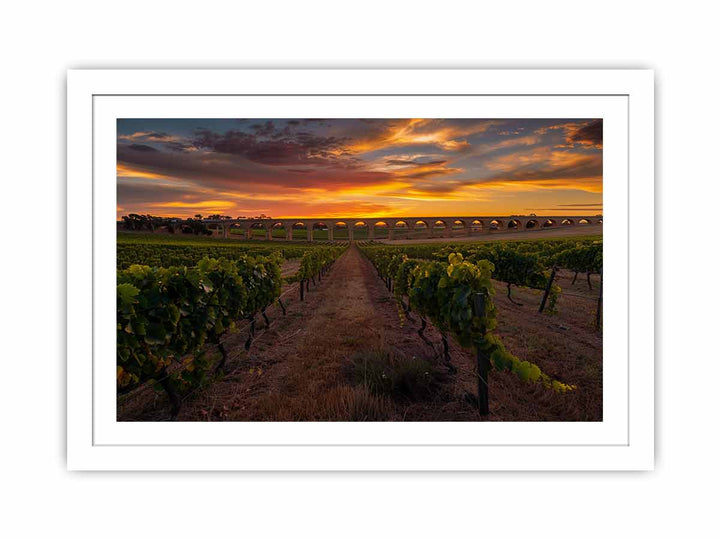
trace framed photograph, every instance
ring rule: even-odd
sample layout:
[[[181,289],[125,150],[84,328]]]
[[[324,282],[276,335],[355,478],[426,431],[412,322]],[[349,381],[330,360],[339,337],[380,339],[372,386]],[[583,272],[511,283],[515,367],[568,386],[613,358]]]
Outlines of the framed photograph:
[[[654,462],[653,72],[644,70],[73,70],[68,72],[68,389],[68,468],[76,470],[350,470],[354,471],[495,470],[649,470]]]

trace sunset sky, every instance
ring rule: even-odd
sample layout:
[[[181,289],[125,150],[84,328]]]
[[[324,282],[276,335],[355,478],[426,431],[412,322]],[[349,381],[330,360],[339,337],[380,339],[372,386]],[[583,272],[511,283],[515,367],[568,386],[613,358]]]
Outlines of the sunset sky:
[[[117,119],[117,217],[131,213],[176,216],[208,215],[294,217],[469,216],[522,214],[573,215],[602,213],[602,119]]]

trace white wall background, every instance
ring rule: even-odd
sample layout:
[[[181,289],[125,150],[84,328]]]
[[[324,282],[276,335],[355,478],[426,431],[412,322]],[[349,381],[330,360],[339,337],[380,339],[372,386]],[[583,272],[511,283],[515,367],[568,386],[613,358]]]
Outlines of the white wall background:
[[[716,50],[718,18],[711,2],[537,2],[318,1],[254,3],[202,1],[155,2],[127,0],[120,2],[14,2],[3,5],[0,38],[3,73],[0,127],[3,248],[0,266],[0,402],[2,438],[0,445],[0,535],[9,538],[70,537],[137,538],[290,537],[331,538],[444,538],[459,536],[624,538],[661,536],[708,537],[717,527],[718,351],[713,339],[716,332],[718,242],[710,239],[718,194],[718,119]],[[64,239],[65,69],[88,67],[263,67],[645,67],[657,70],[657,345],[657,471],[643,474],[428,474],[424,475],[278,474],[68,474],[64,467]]]

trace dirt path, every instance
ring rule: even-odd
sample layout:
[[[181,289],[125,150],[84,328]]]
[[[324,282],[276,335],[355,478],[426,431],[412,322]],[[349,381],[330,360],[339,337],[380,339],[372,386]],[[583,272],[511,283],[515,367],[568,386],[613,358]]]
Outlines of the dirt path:
[[[323,281],[308,293],[306,302],[291,301],[285,320],[254,343],[255,352],[240,362],[241,366],[222,381],[217,383],[193,406],[184,408],[181,419],[197,419],[198,407],[200,417],[235,420],[405,420],[414,404],[398,403],[386,397],[373,395],[361,385],[353,384],[352,375],[347,373],[347,362],[358,353],[389,350],[398,353],[432,357],[432,351],[407,327],[401,327],[395,302],[367,260],[353,247],[344,253]]]
[[[322,281],[312,286],[301,303],[297,283],[284,289],[287,316],[281,316],[279,308],[269,309],[270,327],[258,322],[258,334],[249,351],[245,350],[246,329],[230,336],[225,345],[230,352],[227,376],[185,398],[178,420],[285,421],[371,420],[443,421],[484,420],[598,420],[602,418],[602,366],[601,337],[591,328],[590,300],[574,297],[566,301],[560,316],[537,314],[535,291],[520,291],[515,294],[526,304],[519,307],[504,300],[500,289],[495,299],[499,309],[500,334],[514,353],[535,362],[550,375],[583,388],[573,395],[559,395],[539,385],[523,383],[510,373],[492,373],[490,383],[490,416],[482,419],[465,397],[476,392],[475,355],[450,341],[450,352],[457,374],[451,374],[439,360],[441,337],[431,325],[424,334],[436,345],[434,349],[421,340],[417,332],[419,323],[401,319],[397,304],[369,262],[354,245],[339,258]],[[399,378],[398,389],[392,392],[369,391],[367,365],[385,354],[400,365],[409,366]],[[161,395],[121,409],[122,420],[163,420],[168,414]],[[358,381],[358,364],[363,370]]]

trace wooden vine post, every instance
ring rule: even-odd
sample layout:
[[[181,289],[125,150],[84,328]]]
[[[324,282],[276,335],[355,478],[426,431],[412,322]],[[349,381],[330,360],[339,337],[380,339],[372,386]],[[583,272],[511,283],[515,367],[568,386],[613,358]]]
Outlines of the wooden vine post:
[[[556,273],[556,269],[557,268],[553,267],[545,289],[543,297],[539,308],[539,312],[542,313],[545,307],[547,299],[551,290],[552,284],[554,280]]]
[[[488,381],[489,359],[476,343],[476,353],[478,377],[478,410],[481,415],[485,415],[489,414],[489,394]],[[486,309],[486,296],[482,293],[476,293],[474,296],[474,309],[476,317],[484,318]]]
[[[159,374],[159,383],[168,396],[171,404],[171,420],[175,421],[180,411],[182,402],[173,382],[169,377],[171,377],[164,366]]]
[[[599,297],[598,297],[596,313],[596,328],[601,328],[602,324],[603,295],[603,273],[601,268],[600,274]]]

